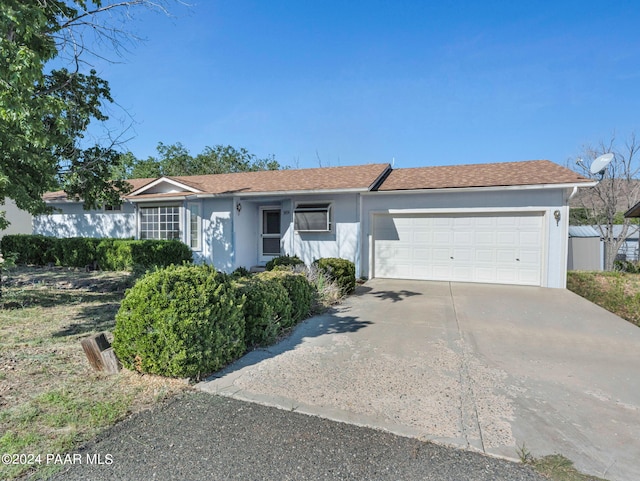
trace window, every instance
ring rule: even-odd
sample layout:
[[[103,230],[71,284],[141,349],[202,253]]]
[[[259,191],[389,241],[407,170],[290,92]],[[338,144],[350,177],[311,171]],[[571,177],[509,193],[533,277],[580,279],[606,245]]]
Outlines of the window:
[[[122,210],[122,204],[113,205],[109,204],[104,204],[103,206],[103,210],[106,212],[121,212]]]
[[[332,230],[331,207],[331,203],[302,203],[297,205],[294,214],[294,230],[300,232],[327,232]]]
[[[189,227],[189,243],[190,247],[194,250],[200,250],[201,246],[200,242],[201,237],[200,233],[201,229],[201,222],[200,203],[188,203]]]
[[[157,206],[155,207],[144,207],[140,208],[140,239],[180,239],[180,206]]]

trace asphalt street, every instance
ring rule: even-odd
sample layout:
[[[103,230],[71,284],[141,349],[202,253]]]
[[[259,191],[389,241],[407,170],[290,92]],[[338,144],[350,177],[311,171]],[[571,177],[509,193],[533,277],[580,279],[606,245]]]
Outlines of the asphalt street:
[[[386,432],[204,393],[190,392],[158,405],[152,409],[135,415],[112,428],[71,456],[68,464],[49,481],[152,480],[339,480],[538,481],[544,480],[527,466],[466,451],[395,435]]]

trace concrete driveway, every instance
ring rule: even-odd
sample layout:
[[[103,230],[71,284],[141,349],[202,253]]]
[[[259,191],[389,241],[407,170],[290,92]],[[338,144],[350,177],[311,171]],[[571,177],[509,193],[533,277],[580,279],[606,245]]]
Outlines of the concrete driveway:
[[[199,386],[204,391],[365,426],[517,460],[517,449],[524,445],[535,457],[559,452],[573,461],[580,470],[616,481],[640,479],[640,329],[566,290],[459,283],[381,280],[373,279],[332,312],[304,321],[288,339],[265,350],[255,350]]]

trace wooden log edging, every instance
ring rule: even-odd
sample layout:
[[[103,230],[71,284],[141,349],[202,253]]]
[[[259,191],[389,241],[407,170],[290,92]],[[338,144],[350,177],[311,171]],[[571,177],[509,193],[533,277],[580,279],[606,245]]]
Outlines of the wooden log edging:
[[[106,337],[105,333],[100,333],[81,340],[81,344],[87,358],[94,370],[111,374],[117,374],[120,369],[120,364],[116,355]]]

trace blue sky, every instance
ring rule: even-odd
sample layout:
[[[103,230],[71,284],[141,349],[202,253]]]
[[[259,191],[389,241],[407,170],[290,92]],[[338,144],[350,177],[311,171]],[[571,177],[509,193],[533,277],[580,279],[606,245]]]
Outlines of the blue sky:
[[[208,145],[226,144],[245,148],[259,157],[274,156],[282,164],[301,168],[395,161],[396,167],[549,159],[561,164],[580,153],[581,146],[610,138],[614,132],[622,139],[640,127],[640,4],[636,1],[445,1],[296,1],[192,0],[189,8],[171,4],[172,19],[156,13],[138,11],[128,28],[145,39],[115,64],[97,62],[98,74],[110,82],[113,97],[136,121],[127,146],[140,159],[154,154],[157,143],[182,143],[195,155]],[[123,116],[116,108],[112,118]]]

